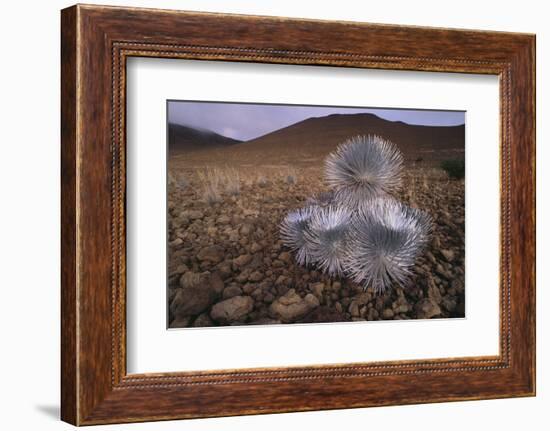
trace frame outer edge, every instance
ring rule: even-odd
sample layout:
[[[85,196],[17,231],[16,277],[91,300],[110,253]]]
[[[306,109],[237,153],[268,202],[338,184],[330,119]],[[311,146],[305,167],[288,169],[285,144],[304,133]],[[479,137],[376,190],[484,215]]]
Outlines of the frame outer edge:
[[[127,422],[194,417],[315,410],[338,408],[365,407],[365,402],[346,404],[327,404],[327,393],[322,380],[308,385],[319,395],[311,403],[291,409],[286,405],[269,408],[250,405],[239,408],[212,409],[204,414],[197,414],[196,408],[205,408],[195,403],[196,395],[204,395],[205,386],[198,384],[192,388],[164,388],[146,389],[137,387],[122,391],[117,378],[106,377],[107,356],[113,367],[114,356],[96,347],[105,348],[107,330],[113,323],[93,315],[104,313],[112,304],[105,294],[105,288],[85,271],[92,266],[87,259],[96,257],[95,242],[90,241],[90,221],[96,210],[90,202],[90,187],[102,177],[91,175],[90,163],[99,163],[103,169],[105,160],[98,152],[106,150],[104,131],[95,132],[87,121],[94,121],[88,111],[90,101],[94,109],[93,113],[103,118],[108,109],[101,93],[103,89],[84,79],[93,72],[98,72],[99,81],[106,77],[107,65],[92,62],[87,43],[94,42],[93,48],[106,57],[106,50],[117,35],[111,30],[120,28],[120,21],[127,20],[129,16],[119,11],[135,11],[127,8],[114,9],[108,21],[99,21],[97,13],[102,7],[77,5],[62,11],[62,94],[61,98],[62,112],[62,164],[62,219],[62,324],[61,328],[62,344],[62,419],[74,425]],[[521,284],[522,292],[513,296],[528,306],[525,313],[526,320],[516,332],[515,340],[521,332],[528,335],[520,344],[527,352],[523,351],[514,357],[514,375],[499,372],[498,376],[508,377],[515,387],[507,393],[503,391],[494,392],[494,385],[479,386],[479,392],[458,394],[448,397],[401,399],[397,404],[419,403],[532,395],[534,391],[534,277],[534,262],[524,262],[519,269],[526,273],[527,281]],[[517,162],[532,169],[519,183],[525,187],[520,203],[531,215],[522,233],[529,237],[534,231],[534,128],[523,140],[526,150]],[[522,35],[508,36],[507,56],[515,58],[518,69],[528,74],[521,77],[527,80],[534,79],[534,38],[521,41]],[[179,408],[174,415],[152,415],[132,408],[146,407],[147,396],[164,398],[160,402],[177,402]],[[532,116],[519,127],[533,127],[534,118],[534,80],[517,88],[523,96],[524,107]],[[216,390],[234,397],[240,391],[257,385],[252,381],[244,383],[244,387],[237,381]],[[519,248],[526,252],[525,258],[534,257],[534,239]],[[104,268],[106,259],[97,259],[93,263]],[[410,67],[417,71],[424,65],[421,61]],[[396,402],[373,402],[367,405],[388,405]],[[91,281],[97,289],[92,297],[89,287]],[[531,63],[522,66],[518,58]],[[390,63],[391,70],[400,62]],[[480,374],[480,384],[487,382]],[[282,384],[273,388],[284,389]],[[515,101],[511,107],[519,108]],[[299,24],[300,20],[288,19]],[[336,61],[328,59],[329,65]],[[148,10],[139,9],[140,14]]]
[[[532,183],[531,193],[528,197],[531,207],[531,229],[530,233],[533,239],[530,250],[532,257],[530,272],[531,280],[528,293],[531,306],[529,323],[530,327],[530,337],[531,347],[530,351],[529,388],[528,392],[530,396],[536,396],[537,387],[536,380],[536,347],[537,343],[536,334],[536,243],[537,239],[536,234],[536,153],[536,47],[536,35],[531,35],[528,39],[528,46],[526,54],[528,59],[526,63],[529,67],[529,73],[526,80],[530,90],[528,97],[528,103],[531,111],[530,121],[527,128],[530,130],[529,141],[529,146],[531,150],[529,177]]]
[[[533,313],[531,319],[532,329],[533,351],[531,377],[533,382],[531,395],[536,396],[537,389],[536,356],[536,269],[536,243],[537,239],[536,234],[536,157],[537,150],[536,141],[536,73],[536,35],[533,34],[530,45],[530,54],[532,61],[532,74],[530,79],[533,84],[531,100],[532,108],[532,139],[533,153],[531,163],[532,167],[533,189],[531,198],[533,203],[532,217],[534,244],[533,242],[534,254],[532,274],[534,284],[532,288]]]
[[[78,186],[78,169],[77,165],[78,155],[78,141],[79,59],[79,13],[78,6],[72,6],[61,11],[61,141],[61,293],[61,368],[60,372],[61,386],[60,419],[76,426],[80,423],[78,363],[79,362],[78,307],[78,201],[79,197]]]
[[[512,341],[514,345],[511,352],[511,360],[518,390],[522,396],[536,396],[536,260],[536,185],[535,158],[536,148],[535,125],[535,74],[536,68],[535,35],[528,35],[517,49],[511,59],[512,88],[511,92],[513,101],[511,110],[510,133],[512,142],[510,184],[513,191],[511,198],[510,219],[515,237],[511,239],[511,258],[512,310]]]
[[[529,275],[529,284],[525,289],[526,300],[529,305],[528,316],[528,327],[526,331],[528,334],[529,344],[527,349],[528,355],[526,362],[527,394],[531,396],[536,396],[536,225],[536,96],[536,35],[531,35],[526,38],[526,48],[522,51],[523,57],[519,63],[525,68],[524,83],[526,87],[526,111],[531,115],[524,115],[526,136],[526,151],[528,155],[525,169],[528,173],[525,178],[529,185],[527,188],[528,194],[525,198],[530,214],[526,242],[526,263]]]

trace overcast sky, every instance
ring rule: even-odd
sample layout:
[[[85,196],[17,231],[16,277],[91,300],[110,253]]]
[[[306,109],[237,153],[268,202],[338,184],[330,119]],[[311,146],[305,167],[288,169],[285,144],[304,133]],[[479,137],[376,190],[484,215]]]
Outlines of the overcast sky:
[[[409,124],[445,126],[465,124],[465,113],[461,111],[442,111],[398,109],[352,108],[317,106],[253,104],[206,102],[168,101],[168,119],[170,123],[175,123],[201,129],[206,129],[231,138],[246,141],[263,135],[311,117],[321,117],[337,113],[341,114],[372,113],[382,118],[393,121],[402,121]]]

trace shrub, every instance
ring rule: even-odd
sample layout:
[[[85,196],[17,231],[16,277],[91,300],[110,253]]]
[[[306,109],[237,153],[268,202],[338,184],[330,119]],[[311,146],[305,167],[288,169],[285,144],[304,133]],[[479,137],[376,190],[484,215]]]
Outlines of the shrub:
[[[263,188],[267,186],[268,185],[268,181],[266,177],[262,174],[259,174],[257,178],[257,184],[261,187]]]
[[[182,188],[182,190],[188,187],[189,186],[189,182],[188,181],[183,174],[178,177],[177,184],[181,190]]]
[[[168,180],[168,186],[171,187],[172,187],[177,185],[177,181],[174,175],[170,172],[169,171],[167,176]]]
[[[285,181],[288,185],[293,185],[297,183],[297,179],[298,177],[296,169],[292,167],[288,167],[286,171],[286,173],[284,173]]]
[[[179,188],[180,190],[184,190],[189,184],[187,180],[183,174],[176,175],[170,172],[168,172],[168,185],[171,189],[172,187],[176,188]]]
[[[460,179],[464,178],[465,174],[465,163],[464,159],[457,159],[453,160],[446,160],[440,163],[441,168],[447,173],[450,178],[455,179]]]

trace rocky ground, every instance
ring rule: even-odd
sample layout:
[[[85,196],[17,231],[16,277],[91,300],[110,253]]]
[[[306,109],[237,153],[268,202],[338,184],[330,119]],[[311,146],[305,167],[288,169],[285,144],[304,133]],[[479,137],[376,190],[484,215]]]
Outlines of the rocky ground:
[[[449,180],[444,172],[434,168],[408,168],[403,190],[399,198],[430,213],[435,222],[431,244],[418,259],[409,285],[404,288],[396,286],[383,295],[377,295],[344,278],[330,278],[313,269],[304,268],[295,264],[291,253],[282,244],[279,238],[279,223],[289,210],[302,206],[308,197],[326,189],[323,184],[321,172],[318,168],[301,168],[297,170],[281,167],[231,169],[224,177],[222,168],[215,174],[220,177],[215,181],[200,171],[191,169],[172,169],[168,188],[169,264],[169,324],[170,328],[235,325],[389,320],[464,317],[464,180]]]

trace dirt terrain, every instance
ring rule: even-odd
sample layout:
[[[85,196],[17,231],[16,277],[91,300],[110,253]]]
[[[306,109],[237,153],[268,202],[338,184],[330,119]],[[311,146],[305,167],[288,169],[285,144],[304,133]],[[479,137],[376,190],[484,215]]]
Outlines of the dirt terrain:
[[[409,133],[400,129],[402,139],[396,134],[394,140],[406,156],[404,187],[396,197],[429,213],[434,222],[432,239],[428,247],[417,260],[410,283],[404,287],[395,286],[381,296],[345,278],[330,278],[313,269],[298,266],[279,238],[279,224],[288,211],[302,206],[313,195],[328,190],[323,181],[323,159],[342,139],[328,136],[323,140],[322,126],[309,127],[309,136],[319,136],[318,142],[298,146],[296,142],[305,140],[300,122],[293,135],[286,128],[275,132],[283,142],[278,147],[274,136],[269,135],[254,141],[207,146],[203,151],[171,147],[169,162],[168,208],[168,260],[169,326],[173,328],[252,324],[269,324],[464,317],[464,180],[451,180],[439,167],[438,161],[450,157],[463,157],[464,128],[442,128],[401,125],[417,129]],[[439,137],[446,137],[452,144],[441,144],[441,153],[435,150]],[[347,129],[353,119],[347,119]]]

